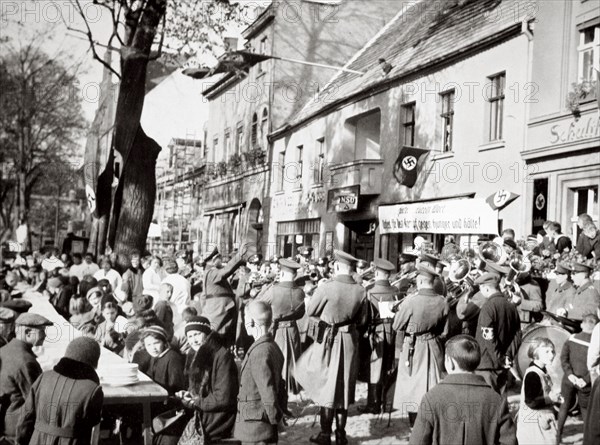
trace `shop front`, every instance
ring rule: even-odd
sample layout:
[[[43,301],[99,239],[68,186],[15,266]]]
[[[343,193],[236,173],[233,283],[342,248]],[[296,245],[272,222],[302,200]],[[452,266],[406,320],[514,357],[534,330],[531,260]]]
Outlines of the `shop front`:
[[[576,119],[570,114],[542,120],[530,124],[527,150],[523,151],[523,157],[530,167],[532,172],[526,204],[528,209],[528,223],[533,233],[540,229],[545,220],[557,221],[561,224],[563,233],[570,237],[575,241],[581,231],[577,224],[578,215],[588,213],[598,227],[600,210],[598,197],[600,180],[600,117],[596,106],[583,112],[580,118]]]

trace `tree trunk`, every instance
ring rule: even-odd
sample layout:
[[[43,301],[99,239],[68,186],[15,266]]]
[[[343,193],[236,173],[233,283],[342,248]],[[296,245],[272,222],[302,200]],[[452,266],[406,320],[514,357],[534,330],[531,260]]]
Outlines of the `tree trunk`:
[[[149,227],[153,217],[156,189],[156,179],[155,174],[156,160],[161,148],[156,142],[145,134],[139,125],[131,149],[129,159],[123,169],[120,184],[115,197],[115,203],[113,216],[116,229],[114,235],[113,251],[117,254],[117,263],[119,268],[123,270],[129,265],[129,255],[134,250],[144,251]]]

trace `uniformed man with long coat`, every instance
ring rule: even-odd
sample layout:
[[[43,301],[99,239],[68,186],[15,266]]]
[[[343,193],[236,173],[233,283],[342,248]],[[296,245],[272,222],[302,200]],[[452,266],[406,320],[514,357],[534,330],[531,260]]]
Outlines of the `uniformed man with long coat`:
[[[559,263],[556,267],[554,272],[556,276],[555,280],[550,281],[546,295],[546,310],[552,314],[564,316],[566,314],[561,312],[561,309],[565,311],[568,304],[572,303],[576,291],[573,285],[569,280],[569,276],[572,271],[564,265]]]
[[[271,306],[273,314],[273,321],[272,328],[275,342],[282,351],[284,358],[283,377],[286,382],[287,390],[297,394],[299,389],[294,380],[293,373],[296,367],[296,363],[301,351],[300,335],[297,322],[305,314],[304,291],[295,282],[296,273],[301,267],[299,263],[282,258],[279,262],[280,269],[279,280],[267,289],[264,294],[257,297],[257,301],[264,301]]]
[[[492,273],[485,273],[476,280],[475,284],[479,285],[481,294],[488,300],[481,306],[476,333],[476,338],[481,350],[481,361],[476,372],[484,377],[486,381],[498,394],[503,394],[506,388],[508,373],[512,364],[513,356],[516,351],[515,340],[519,339],[521,328],[519,315],[516,308],[499,289],[500,276]]]
[[[34,313],[23,313],[16,319],[16,337],[0,349],[0,439],[4,439],[10,443],[15,443],[17,432],[17,425],[31,387],[36,379],[42,374],[42,370],[32,349],[35,346],[41,346],[45,338],[45,328],[53,323],[44,317]]]
[[[434,279],[433,288],[438,295],[446,296],[447,291],[445,283],[443,278],[441,274],[441,270],[443,269],[444,265],[440,263],[439,258],[429,253],[422,253],[419,258],[418,264],[424,265],[436,271],[438,274]]]
[[[577,289],[574,296],[571,304],[566,307],[567,311],[567,318],[581,321],[584,315],[596,312],[600,306],[600,293],[594,287],[590,279],[593,268],[588,265],[583,263],[575,263],[573,266],[573,271],[572,275],[573,281]]]
[[[365,289],[356,283],[351,274],[354,266],[358,260],[345,252],[336,250],[335,276],[331,281],[322,283],[315,291],[307,310],[308,316],[316,316],[320,318],[319,333],[316,340],[298,360],[295,377],[297,382],[304,388],[314,402],[320,406],[321,430],[318,435],[310,438],[311,442],[319,444],[330,444],[334,412],[336,416],[336,441],[338,445],[347,443],[345,428],[348,407],[354,402],[358,360],[357,346],[358,342],[358,331],[368,324],[368,313]]]
[[[444,370],[444,358],[442,341],[440,337],[444,331],[446,324],[448,312],[448,306],[444,297],[434,290],[435,279],[440,275],[428,265],[418,264],[417,287],[418,293],[407,297],[400,305],[394,318],[392,329],[404,333],[404,338],[401,355],[398,366],[398,371],[393,406],[408,415],[411,427],[414,423],[418,410],[419,404],[424,395],[443,378]]]
[[[367,297],[370,323],[368,329],[368,348],[361,352],[360,362],[367,365],[367,373],[366,380],[368,384],[367,406],[357,408],[360,412],[376,414],[381,412],[383,396],[384,381],[391,371],[393,367],[395,347],[395,333],[392,329],[392,318],[391,305],[398,300],[399,290],[390,284],[389,278],[394,269],[393,264],[387,260],[378,258],[374,262],[375,269],[374,284],[367,292]]]
[[[206,317],[211,321],[211,325],[214,331],[221,335],[226,348],[231,347],[235,342],[237,315],[237,311],[234,293],[228,280],[241,265],[247,250],[246,246],[243,246],[224,267],[222,264],[222,258],[220,254],[216,254],[213,259],[211,267],[205,272],[204,283],[204,294],[201,299],[201,315]]]

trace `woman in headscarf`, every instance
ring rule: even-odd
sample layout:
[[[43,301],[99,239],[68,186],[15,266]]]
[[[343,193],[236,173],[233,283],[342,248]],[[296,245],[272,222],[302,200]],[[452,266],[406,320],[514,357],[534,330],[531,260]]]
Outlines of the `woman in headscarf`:
[[[182,391],[176,394],[181,400],[185,407],[193,410],[194,416],[189,422],[182,436],[197,434],[203,436],[204,443],[211,443],[215,441],[232,437],[237,409],[237,397],[239,389],[238,371],[233,355],[222,344],[221,337],[211,329],[209,320],[201,316],[191,317],[186,325],[185,330],[191,348],[186,365],[186,373],[189,379],[189,391]]]

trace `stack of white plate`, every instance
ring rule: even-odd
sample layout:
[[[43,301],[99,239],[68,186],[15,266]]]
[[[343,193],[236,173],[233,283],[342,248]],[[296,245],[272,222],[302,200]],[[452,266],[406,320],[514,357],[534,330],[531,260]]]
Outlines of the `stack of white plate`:
[[[128,363],[124,364],[113,364],[108,367],[105,367],[98,370],[101,378],[101,383],[104,384],[114,386],[124,386],[134,384],[138,382],[138,365],[133,363]]]

